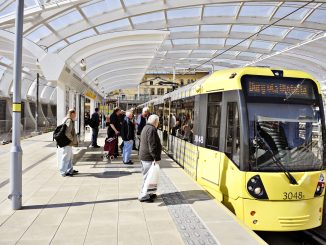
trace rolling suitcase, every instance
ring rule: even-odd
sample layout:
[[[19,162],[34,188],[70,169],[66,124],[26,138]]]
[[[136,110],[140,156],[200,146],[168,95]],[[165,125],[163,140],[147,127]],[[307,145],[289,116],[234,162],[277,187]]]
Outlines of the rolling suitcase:
[[[106,156],[106,157],[111,159],[111,161],[114,157],[115,149],[117,138],[118,137],[112,137],[110,138],[106,138],[105,141],[104,147],[104,151],[106,151],[109,153]]]

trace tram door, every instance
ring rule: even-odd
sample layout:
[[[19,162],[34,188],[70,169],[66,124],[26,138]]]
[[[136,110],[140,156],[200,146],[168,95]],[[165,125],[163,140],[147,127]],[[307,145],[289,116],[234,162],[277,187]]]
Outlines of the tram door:
[[[222,121],[221,128],[223,133],[221,135],[221,149],[225,154],[235,165],[239,166],[240,158],[240,132],[239,99],[239,95],[233,91],[225,92],[224,93],[223,105],[222,114]]]
[[[169,130],[170,116],[170,102],[171,104],[170,98],[165,100],[164,101],[163,118],[163,147],[166,149],[168,149],[168,134]]]
[[[198,137],[201,145],[203,142],[204,146],[200,151],[198,161],[199,165],[197,178],[200,178],[204,185],[215,195],[217,195],[216,192],[219,188],[220,176],[219,177],[220,167],[220,161],[221,157],[220,146],[221,122],[222,108],[222,93],[213,93],[206,95],[201,95],[197,114],[196,116],[200,118],[200,127],[201,135]]]

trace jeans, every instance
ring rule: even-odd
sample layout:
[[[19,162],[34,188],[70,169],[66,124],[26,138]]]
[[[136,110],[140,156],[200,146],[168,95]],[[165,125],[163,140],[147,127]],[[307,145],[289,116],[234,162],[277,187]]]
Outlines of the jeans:
[[[94,127],[96,128],[92,128],[92,146],[97,146],[97,140],[99,129],[98,127]]]
[[[59,149],[61,154],[59,154],[57,155],[59,156],[61,155],[61,160],[59,163],[59,167],[60,173],[63,177],[64,176],[68,173],[72,173],[73,171],[73,157],[72,146],[66,146],[64,147]]]
[[[131,140],[129,141],[124,141],[123,144],[124,142],[123,151],[123,162],[126,163],[130,161],[131,152],[132,152],[133,141]]]
[[[147,193],[147,189],[146,191],[144,190],[143,189],[146,179],[148,175],[148,172],[152,164],[152,161],[143,161],[141,160],[142,169],[143,177],[143,182],[140,193],[138,199],[141,200],[146,200],[150,198],[149,194]]]

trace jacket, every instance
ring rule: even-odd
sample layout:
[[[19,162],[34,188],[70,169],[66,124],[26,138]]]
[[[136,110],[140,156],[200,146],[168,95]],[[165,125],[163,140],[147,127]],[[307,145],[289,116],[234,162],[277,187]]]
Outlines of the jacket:
[[[140,114],[137,119],[137,135],[141,135],[142,130],[146,124],[146,118],[141,114]]]
[[[154,126],[150,124],[146,124],[141,133],[140,142],[139,155],[139,159],[143,161],[160,161],[161,159],[161,155],[162,147],[160,139],[158,135],[157,130]]]
[[[116,114],[117,113],[112,113],[109,118],[110,124],[108,127],[107,134],[109,138],[113,137],[115,136],[115,132],[111,127],[110,125],[113,124],[115,126],[116,130],[121,131],[121,126],[119,118]]]
[[[123,122],[122,124],[121,131],[121,136],[124,142],[125,141],[134,140],[134,125],[132,121],[128,118],[126,117]]]
[[[99,115],[97,112],[94,112],[91,117],[91,119],[94,123],[94,127],[99,127],[100,122]]]
[[[77,135],[75,131],[74,122],[72,119],[68,118],[69,119],[65,120],[65,123],[67,126],[65,133],[65,134],[70,141],[71,141],[68,146],[72,146],[77,147],[78,145]]]

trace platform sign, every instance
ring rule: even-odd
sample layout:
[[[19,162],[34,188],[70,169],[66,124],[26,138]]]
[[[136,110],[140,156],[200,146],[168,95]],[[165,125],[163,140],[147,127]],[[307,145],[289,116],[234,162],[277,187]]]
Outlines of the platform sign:
[[[96,95],[95,93],[90,90],[88,90],[85,92],[85,96],[86,96],[94,100],[95,100],[97,96]]]

